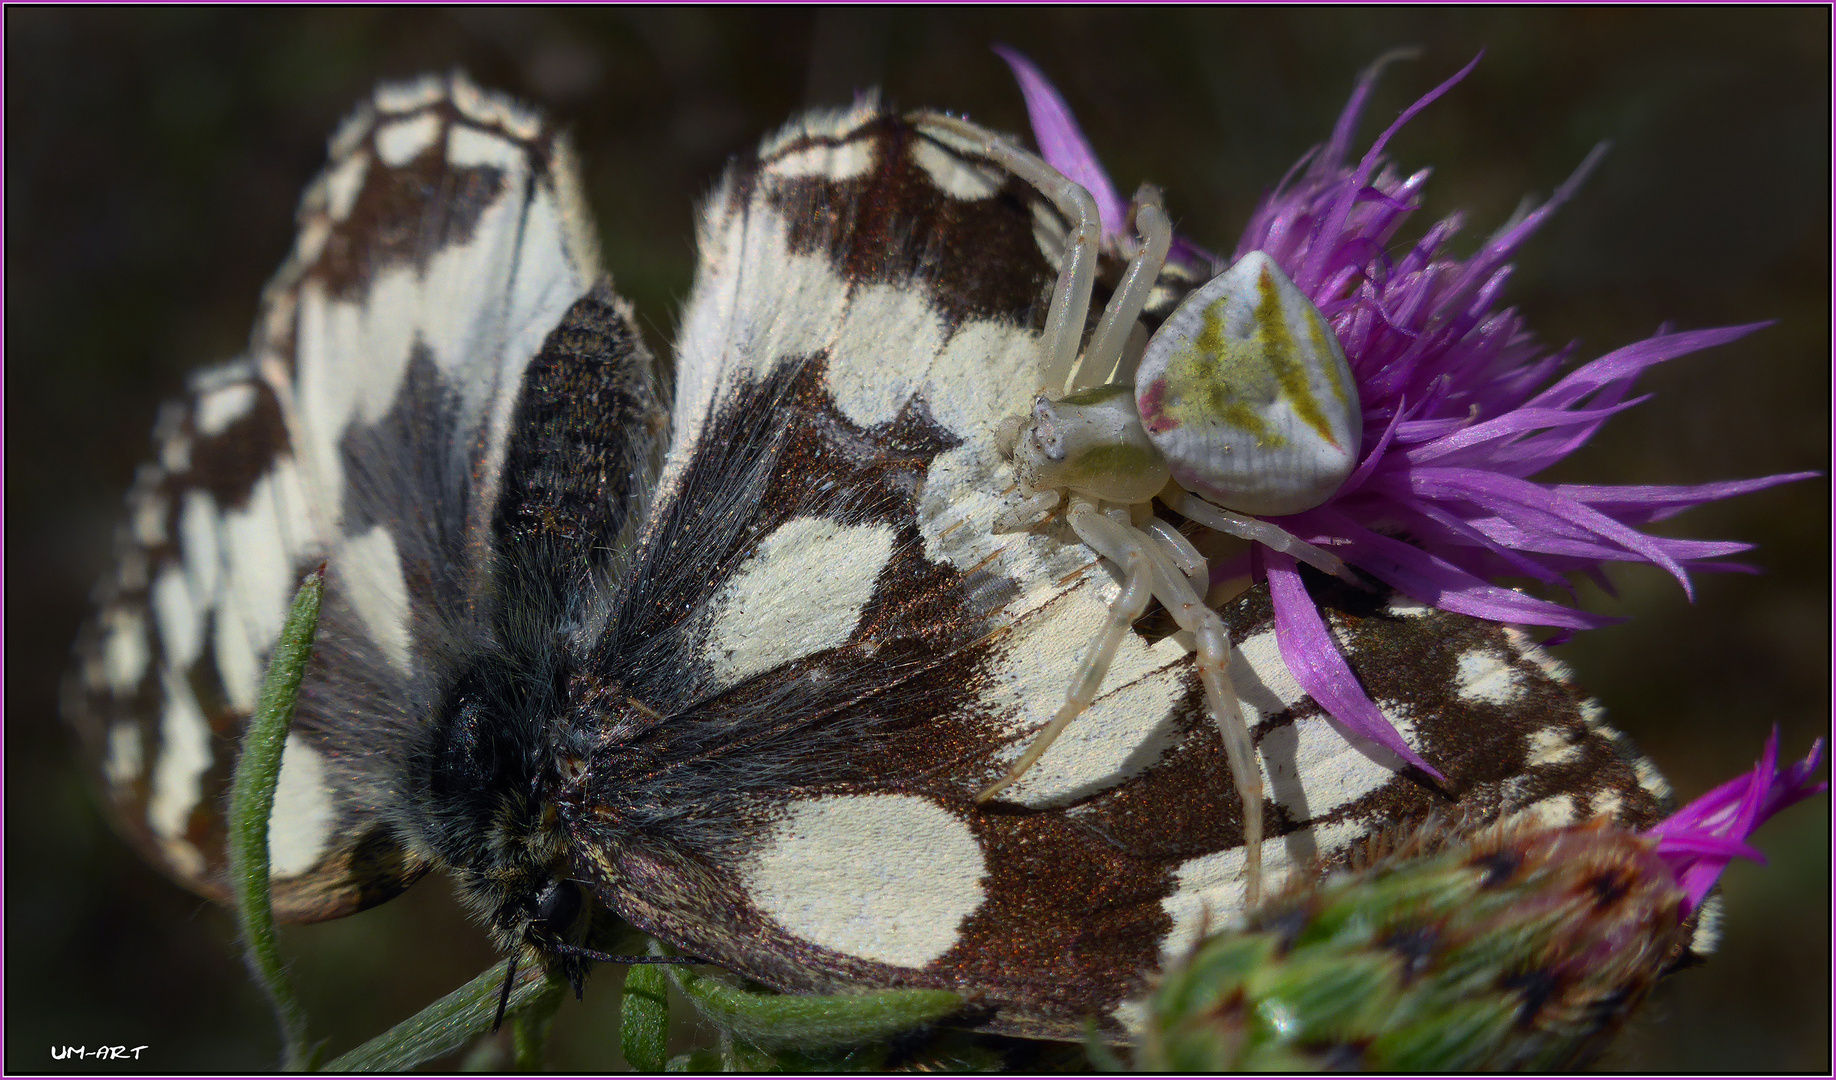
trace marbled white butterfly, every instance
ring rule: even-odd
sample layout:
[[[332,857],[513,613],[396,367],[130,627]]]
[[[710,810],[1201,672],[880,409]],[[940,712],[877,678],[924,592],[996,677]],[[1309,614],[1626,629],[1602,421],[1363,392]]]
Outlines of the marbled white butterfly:
[[[453,874],[501,945],[555,963],[557,897],[582,899],[679,948],[785,992],[890,985],[953,988],[975,1001],[963,1024],[1018,1035],[1076,1039],[1088,1017],[1120,1036],[1146,973],[1240,903],[1241,812],[1189,651],[1150,619],[1124,639],[1097,697],[1038,764],[989,805],[976,802],[1048,721],[1119,584],[1060,523],[994,533],[1012,470],[996,443],[1000,420],[1026,410],[1067,223],[1039,192],[990,159],[872,101],[796,120],[727,172],[701,216],[699,270],[669,363],[652,358],[603,270],[567,144],[541,116],[455,76],[384,86],[330,140],[330,163],[302,200],[296,249],[269,288],[247,354],[200,376],[162,417],[79,655],[68,706],[125,831],[148,858],[205,896],[227,896],[222,803],[238,737],[300,574],[327,564],[325,612],[282,769],[272,829],[274,902],[282,919],[332,919],[389,899],[432,868]],[[1449,777],[1444,787],[1346,739],[1280,662],[1267,593],[1255,589],[1226,609],[1233,678],[1268,780],[1263,868],[1272,877],[1338,857],[1375,831],[1433,810],[1648,825],[1658,818],[1664,784],[1569,686],[1562,670],[1514,630],[1322,581],[1314,588],[1352,668],[1411,745]]]

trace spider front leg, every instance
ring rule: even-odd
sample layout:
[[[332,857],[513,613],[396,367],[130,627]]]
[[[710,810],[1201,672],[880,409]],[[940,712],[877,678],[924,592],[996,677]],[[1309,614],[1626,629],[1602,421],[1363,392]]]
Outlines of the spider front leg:
[[[1118,648],[1155,594],[1156,566],[1150,549],[1137,534],[1106,519],[1090,499],[1074,496],[1066,518],[1084,543],[1124,569],[1124,585],[1108,607],[1108,617],[1079,664],[1062,707],[1006,775],[977,794],[976,801],[983,803],[1015,782],[1033,766],[1067,726],[1093,702]]]
[[[1338,556],[1296,537],[1279,526],[1270,522],[1233,513],[1215,505],[1173,483],[1159,497],[1163,503],[1189,519],[1207,527],[1285,553],[1323,572],[1363,589],[1367,587]]]
[[[1095,200],[1085,189],[1042,160],[993,133],[958,118],[935,112],[922,112],[915,117],[918,127],[934,138],[954,142],[988,158],[1039,190],[1072,224],[1058,281],[1049,305],[1041,343],[1042,360],[1040,388],[1054,394],[1062,392],[1076,360],[1095,281],[1102,225]]]

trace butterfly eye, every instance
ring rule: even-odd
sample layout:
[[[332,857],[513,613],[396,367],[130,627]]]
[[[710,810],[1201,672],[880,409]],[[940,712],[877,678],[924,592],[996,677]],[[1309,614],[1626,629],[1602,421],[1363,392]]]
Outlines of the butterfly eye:
[[[584,900],[578,885],[571,881],[555,881],[546,886],[538,897],[531,930],[548,935],[562,935],[573,926],[582,911]]]

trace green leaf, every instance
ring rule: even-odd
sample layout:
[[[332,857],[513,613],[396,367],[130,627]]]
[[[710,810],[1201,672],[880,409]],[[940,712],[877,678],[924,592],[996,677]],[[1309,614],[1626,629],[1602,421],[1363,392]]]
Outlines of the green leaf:
[[[335,1072],[402,1072],[455,1051],[473,1039],[489,1033],[496,1018],[497,1004],[509,963],[507,959],[376,1038],[328,1063],[327,1070]],[[518,969],[517,980],[511,991],[506,1016],[520,1016],[527,1010],[551,1016],[567,987],[564,979],[552,978],[531,964]]]
[[[649,1073],[664,1072],[668,1021],[667,976],[658,965],[629,965],[626,971],[621,1000],[621,1047],[627,1063],[635,1072]]]
[[[228,840],[231,879],[235,884],[238,917],[249,968],[273,1004],[283,1040],[282,1069],[293,1072],[308,1069],[315,1063],[306,1042],[306,1018],[279,956],[271,905],[268,837],[270,820],[286,737],[294,712],[299,686],[309,661],[319,619],[324,570],[322,566],[303,580],[270,662],[257,708],[244,735],[233,779]]]

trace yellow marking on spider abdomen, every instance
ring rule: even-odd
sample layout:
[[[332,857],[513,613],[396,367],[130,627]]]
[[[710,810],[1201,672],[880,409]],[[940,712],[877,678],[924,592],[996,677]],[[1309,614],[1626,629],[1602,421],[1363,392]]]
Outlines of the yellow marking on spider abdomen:
[[[1266,269],[1259,277],[1253,332],[1245,341],[1230,340],[1223,324],[1230,298],[1220,297],[1204,309],[1200,331],[1167,368],[1160,410],[1174,422],[1156,429],[1199,423],[1227,425],[1253,437],[1261,448],[1284,447],[1286,439],[1269,425],[1267,411],[1271,405],[1284,399],[1299,419],[1330,445],[1339,446],[1326,411],[1314,390],[1311,373],[1290,330],[1276,285]],[[1332,343],[1317,313],[1307,311],[1313,355],[1332,357]],[[1331,392],[1341,405],[1349,398],[1336,364],[1322,363]]]

